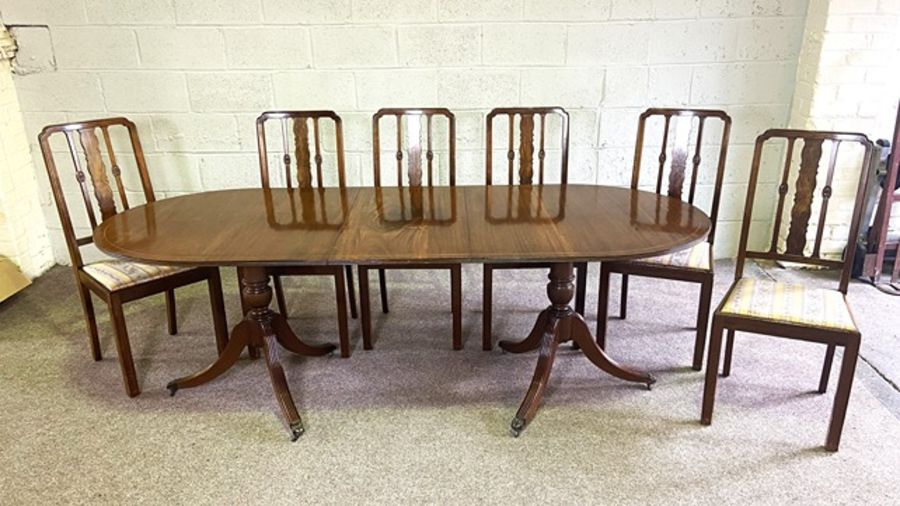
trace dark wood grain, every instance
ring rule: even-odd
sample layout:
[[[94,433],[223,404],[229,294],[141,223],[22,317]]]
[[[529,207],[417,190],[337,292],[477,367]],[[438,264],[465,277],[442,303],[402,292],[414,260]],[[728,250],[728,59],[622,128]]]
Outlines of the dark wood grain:
[[[808,225],[811,214],[813,195],[816,184],[816,178],[822,153],[822,139],[810,139],[805,141],[801,153],[800,169],[798,173],[795,188],[794,201],[791,211],[791,220],[786,243],[786,250],[787,254],[803,255],[806,242],[806,237]]]
[[[563,209],[563,218],[556,222],[493,223],[486,214],[485,192],[506,193],[505,186],[437,187],[433,189],[436,212],[443,216],[457,215],[455,220],[432,227],[425,219],[387,220],[402,215],[404,191],[382,188],[379,199],[375,188],[325,188],[321,190],[282,190],[241,189],[193,194],[159,201],[118,214],[103,222],[94,235],[98,247],[111,254],[151,262],[190,265],[249,265],[379,263],[399,265],[422,262],[453,262],[592,261],[646,257],[674,251],[704,239],[711,225],[705,213],[677,199],[637,190],[599,186],[545,185],[540,200],[532,200],[530,206]],[[271,228],[267,208],[280,215],[292,216],[298,193],[308,192],[306,199],[324,199],[324,205],[338,214],[346,203],[349,213],[342,229],[313,225],[300,231]],[[505,198],[497,198],[493,206],[505,205]]]

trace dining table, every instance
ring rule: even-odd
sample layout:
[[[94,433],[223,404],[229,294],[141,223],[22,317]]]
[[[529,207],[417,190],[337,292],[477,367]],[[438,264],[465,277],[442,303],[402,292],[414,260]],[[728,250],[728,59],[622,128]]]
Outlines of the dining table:
[[[533,328],[523,340],[499,342],[503,351],[518,354],[539,349],[533,378],[510,425],[510,432],[517,437],[536,415],[560,344],[571,341],[594,366],[617,378],[649,387],[656,381],[652,375],[620,364],[599,347],[583,317],[569,305],[575,293],[573,263],[636,259],[666,254],[702,242],[710,230],[710,219],[702,210],[678,198],[633,188],[575,184],[541,185],[424,186],[237,189],[196,193],[156,201],[110,216],[94,232],[94,243],[111,256],[140,262],[190,267],[203,266],[238,266],[245,317],[230,331],[228,343],[212,364],[197,373],[171,381],[167,387],[171,394],[212,381],[234,365],[245,349],[263,356],[275,396],[293,441],[305,431],[279,357],[279,347],[303,356],[324,356],[336,350],[333,344],[313,344],[295,334],[284,317],[270,308],[272,293],[267,268],[287,265],[418,264],[532,262],[550,265],[546,289],[549,305],[537,315]],[[361,316],[367,323],[371,316],[366,310]]]

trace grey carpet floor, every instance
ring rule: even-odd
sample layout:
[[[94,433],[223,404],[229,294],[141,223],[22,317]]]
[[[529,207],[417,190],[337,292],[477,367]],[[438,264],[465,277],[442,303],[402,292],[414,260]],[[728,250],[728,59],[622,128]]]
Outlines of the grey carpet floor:
[[[391,314],[376,313],[376,350],[362,351],[358,323],[352,320],[353,357],[301,358],[282,353],[288,377],[308,432],[296,443],[288,442],[262,361],[245,359],[218,381],[169,397],[164,387],[169,380],[205,367],[215,355],[208,304],[203,286],[178,290],[180,335],[167,336],[162,296],[130,304],[126,313],[143,394],[134,400],[124,396],[106,309],[98,305],[105,359],[91,362],[80,311],[69,270],[57,267],[0,308],[0,504],[275,504],[438,503],[447,504],[553,502],[564,504],[898,504],[900,500],[900,427],[890,379],[891,356],[861,360],[840,451],[834,455],[823,450],[834,388],[826,395],[814,395],[824,346],[739,334],[732,377],[721,380],[713,426],[698,424],[703,374],[689,370],[698,288],[684,284],[635,278],[628,319],[610,321],[609,350],[618,360],[653,372],[660,379],[652,391],[608,377],[566,346],[560,350],[541,412],[520,439],[511,438],[506,430],[534,372],[535,353],[516,355],[480,351],[481,269],[468,266],[464,272],[464,351],[451,351],[448,277],[445,272],[389,271]],[[496,272],[495,338],[522,338],[546,303],[544,271]],[[332,285],[326,278],[293,279],[287,283],[294,330],[311,341],[336,341]],[[896,300],[869,296],[868,287],[853,285],[865,341],[880,343],[863,354],[888,350],[900,322]],[[234,274],[227,270],[225,279],[230,323],[239,319]],[[594,325],[597,266],[591,266],[587,320]],[[719,263],[716,301],[731,281],[730,263]]]

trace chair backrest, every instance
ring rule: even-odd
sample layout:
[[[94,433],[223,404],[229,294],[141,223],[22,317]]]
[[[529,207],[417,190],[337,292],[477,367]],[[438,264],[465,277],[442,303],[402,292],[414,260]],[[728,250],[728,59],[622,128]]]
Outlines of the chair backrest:
[[[757,138],[752,162],[735,274],[736,279],[742,277],[746,258],[778,261],[841,269],[839,290],[846,293],[849,282],[860,222],[873,147],[869,139],[863,134],[853,133],[780,129],[769,129]],[[849,225],[849,233],[843,258],[839,260],[823,258],[820,253],[824,234],[829,202],[833,192],[833,184],[839,149],[843,143],[859,144],[863,151],[861,161],[858,165],[860,172],[851,216],[844,216],[838,223],[843,226]],[[781,174],[773,227],[768,247],[762,251],[748,250],[748,242],[764,144],[775,139],[786,141],[783,169]],[[827,141],[828,153],[827,170],[824,174],[824,183],[817,203],[819,208],[815,235],[811,250],[807,255],[808,228],[813,213],[816,185],[822,179],[820,169],[824,146]],[[790,221],[787,233],[782,240],[782,219],[788,193],[792,165],[798,139],[802,141],[799,158],[799,166],[793,186],[793,202],[790,208]]]
[[[631,188],[638,189],[639,185],[647,124],[649,119],[657,117],[662,118],[663,122],[655,189],[656,194],[663,194],[663,179],[667,180],[665,193],[669,196],[685,200],[684,189],[684,182],[688,176],[688,164],[690,160],[690,179],[688,183],[687,202],[694,204],[700,166],[704,163],[701,155],[707,118],[711,118],[722,122],[722,131],[717,159],[712,199],[708,210],[712,225],[707,240],[712,243],[715,235],[722,183],[732,120],[724,111],[718,110],[667,108],[649,108],[640,115],[634,157]]]
[[[323,145],[320,124],[322,119],[332,121],[334,125],[336,166],[339,187],[345,187],[345,174],[342,120],[334,111],[311,110],[309,111],[270,111],[262,113],[256,120],[257,137],[261,182],[264,188],[270,187],[268,148],[266,133],[266,122],[275,120],[280,128],[282,156],[286,185],[289,189],[293,187],[292,160],[295,167],[297,188],[324,187],[325,177],[323,173]],[[312,128],[312,139],[310,139],[310,124]],[[315,180],[312,167],[315,163]],[[315,152],[311,157],[310,146]]]
[[[39,142],[73,267],[78,268],[84,265],[79,247],[93,243],[92,235],[77,237],[51,143],[55,135],[60,134],[64,136],[75,179],[86,211],[91,232],[105,219],[116,214],[120,209],[129,209],[129,203],[122,177],[122,166],[119,162],[110,132],[122,127],[127,132],[135,164],[138,172],[145,201],[149,203],[155,199],[142,148],[134,123],[123,117],[111,118],[46,126],[39,135]],[[116,194],[110,182],[108,171],[112,173]],[[92,192],[96,202],[96,208],[91,196]],[[98,221],[97,210],[100,216]],[[99,129],[101,140],[98,136]]]
[[[381,187],[381,168],[380,121],[387,116],[395,117],[396,133],[396,150],[397,186],[404,186],[403,169],[403,160],[404,156],[403,141],[406,140],[407,182],[408,186],[423,186],[423,180],[427,175],[427,186],[435,186],[434,162],[435,154],[433,142],[434,137],[433,126],[435,116],[446,117],[448,124],[448,150],[449,184],[455,187],[455,148],[456,144],[455,133],[456,126],[454,114],[445,108],[382,108],[373,115],[373,150],[374,186]],[[422,120],[423,116],[425,120],[425,158],[428,171],[423,174],[422,165]]]
[[[486,185],[493,185],[493,122],[497,116],[506,116],[508,121],[507,157],[508,165],[507,184],[511,185],[516,184],[515,161],[515,118],[519,117],[519,161],[518,184],[534,184],[535,120],[538,116],[538,142],[537,146],[538,170],[538,184],[545,184],[546,139],[547,115],[558,115],[560,122],[560,145],[561,155],[559,184],[566,184],[568,171],[569,127],[569,115],[562,107],[527,107],[525,108],[496,108],[490,111],[486,119]]]

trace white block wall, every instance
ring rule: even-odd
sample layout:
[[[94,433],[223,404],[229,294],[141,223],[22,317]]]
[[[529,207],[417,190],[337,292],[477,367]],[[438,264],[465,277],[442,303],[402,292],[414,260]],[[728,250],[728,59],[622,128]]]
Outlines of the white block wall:
[[[718,244],[721,257],[734,253],[753,138],[765,127],[787,125],[807,6],[805,0],[247,0],[0,0],[0,12],[8,24],[49,24],[57,70],[18,77],[16,81],[31,140],[47,123],[123,114],[138,122],[160,197],[228,187],[259,185],[253,120],[261,110],[277,108],[334,108],[344,117],[349,184],[358,185],[371,182],[371,113],[382,106],[446,106],[458,113],[458,179],[461,184],[483,182],[484,113],[495,106],[561,105],[572,113],[571,182],[627,185],[638,114],[648,106],[690,106],[725,108],[735,120]],[[42,198],[58,261],[68,262],[48,190]],[[46,181],[41,162],[35,168]]]
[[[900,0],[813,0],[810,4],[797,75],[797,82],[791,117],[791,126],[799,128],[861,132],[867,134],[873,142],[880,138],[892,139],[900,96]],[[831,208],[848,217],[852,211],[858,178],[859,154],[838,160],[840,172],[836,178]],[[828,219],[823,252],[837,254],[842,252],[849,233],[849,223]],[[900,206],[894,206],[892,224],[895,231],[900,230]]]
[[[25,275],[32,279],[54,264],[43,213],[39,203],[37,186],[24,125],[12,78],[8,60],[0,59],[0,255],[11,259]]]

